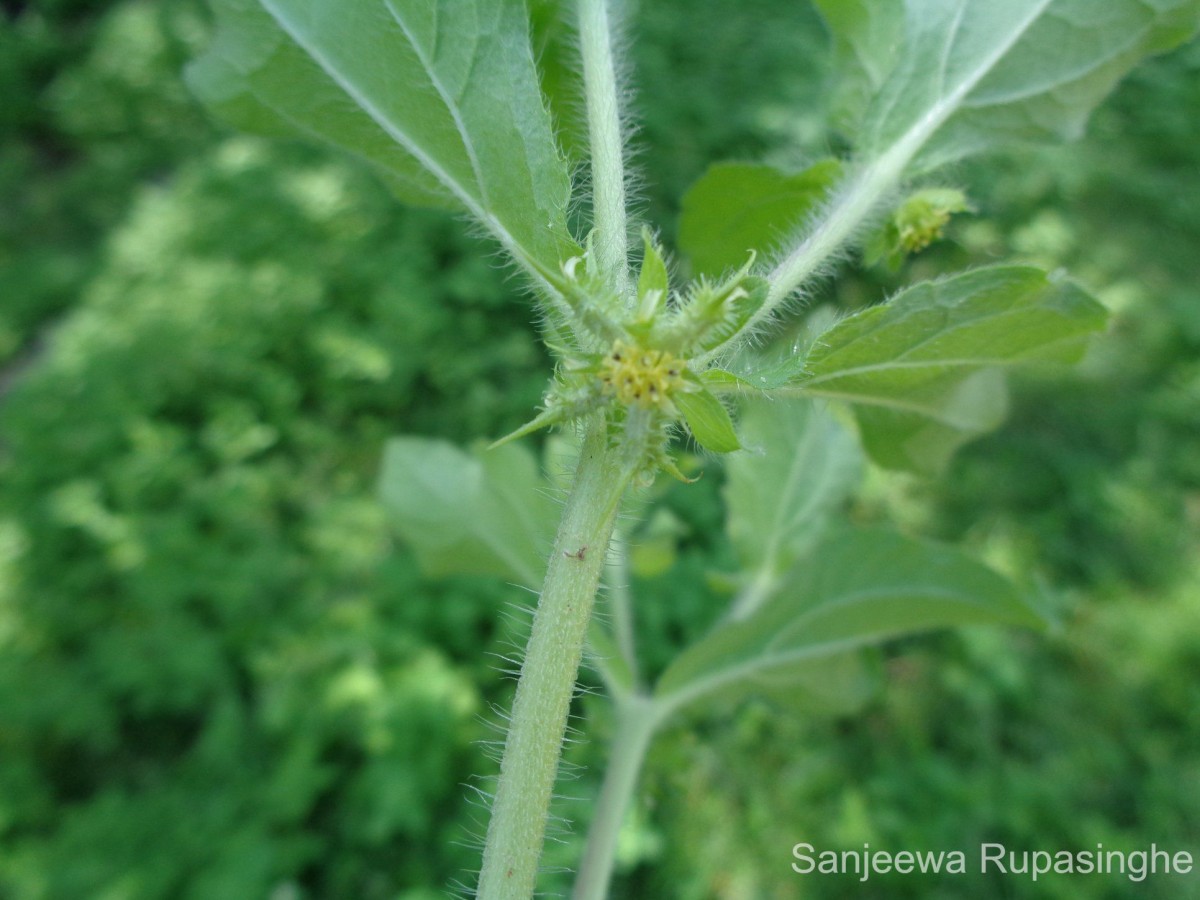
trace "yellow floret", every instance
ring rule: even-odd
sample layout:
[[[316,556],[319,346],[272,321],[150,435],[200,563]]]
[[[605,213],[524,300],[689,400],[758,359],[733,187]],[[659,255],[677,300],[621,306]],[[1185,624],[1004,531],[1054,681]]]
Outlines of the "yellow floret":
[[[624,405],[646,408],[661,408],[666,404],[671,393],[683,386],[684,362],[665,351],[644,349],[618,340],[608,355],[604,358],[599,376],[606,393],[613,395]]]

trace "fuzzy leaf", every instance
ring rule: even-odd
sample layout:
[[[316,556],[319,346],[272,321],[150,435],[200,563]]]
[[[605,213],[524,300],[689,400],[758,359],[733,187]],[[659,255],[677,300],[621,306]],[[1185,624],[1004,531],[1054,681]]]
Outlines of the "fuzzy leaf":
[[[716,453],[728,453],[741,448],[730,415],[719,399],[706,389],[676,393],[672,399],[682,414],[694,438],[703,447]]]
[[[990,569],[952,549],[907,538],[886,531],[846,529],[830,533],[795,571],[785,590],[747,619],[725,623],[678,657],[659,679],[655,693],[668,708],[677,708],[735,685],[789,671],[791,666],[840,654],[853,648],[877,644],[896,636],[938,628],[980,624],[1043,625],[1043,620],[1025,602],[1013,584]]]
[[[523,446],[511,444],[470,454],[446,442],[416,437],[397,437],[387,443],[378,490],[397,530],[412,549],[423,571],[429,575],[474,574],[500,577],[534,588],[541,582],[557,516],[555,505],[546,495],[535,459]]]
[[[830,516],[862,479],[863,461],[856,439],[819,403],[757,400],[745,403],[739,422],[740,441],[750,452],[731,456],[727,461],[724,494],[728,513],[727,528],[742,568],[752,572],[764,571],[770,578],[789,569],[826,527]]]
[[[884,672],[876,651],[858,649],[848,652],[803,659],[790,664],[770,667],[761,672],[737,679],[720,688],[704,693],[704,703],[692,706],[683,712],[699,719],[715,716],[727,716],[731,710],[752,697],[765,701],[784,715],[837,717],[857,714],[878,693],[883,683]]]
[[[834,63],[837,74],[832,100],[833,116],[837,127],[848,136],[853,136],[870,101],[883,86],[901,48],[904,29],[904,7],[902,2],[878,2],[874,0],[813,0],[832,32],[834,48]]]
[[[699,377],[702,383],[720,393],[749,392],[759,389],[748,377],[739,375],[724,369],[716,368],[711,368],[700,373]]]
[[[653,323],[659,310],[665,306],[670,289],[668,269],[660,247],[656,243],[649,228],[643,230],[644,255],[637,286],[637,291],[639,302],[639,318],[649,326]]]
[[[528,267],[556,271],[560,261],[577,252],[565,223],[570,189],[567,165],[557,149],[540,89],[529,41],[529,21],[521,0],[455,0],[434,4],[413,0],[261,0],[214,0],[218,32],[209,50],[189,67],[188,82],[201,98],[240,127],[276,134],[286,129],[324,139],[375,164],[403,200],[463,207]]]
[[[1093,109],[1141,58],[1170,49],[1194,34],[1200,25],[1200,0],[903,0],[819,0],[819,5],[835,33],[835,49],[851,82],[840,98],[857,98],[865,107],[856,144],[869,158],[905,144],[906,154],[922,147],[912,171],[926,170],[964,156],[1016,141],[1077,138]],[[905,19],[898,30],[896,16]]]
[[[574,160],[586,159],[588,152],[588,129],[584,112],[586,105],[578,59],[579,52],[577,32],[574,27],[575,9],[570,0],[528,0],[531,23],[531,42],[543,92],[555,126],[559,141],[568,157]]]
[[[749,252],[765,254],[772,250],[798,226],[825,197],[841,173],[841,164],[835,160],[824,160],[798,173],[790,174],[763,164],[723,163],[712,166],[683,197],[679,236],[679,247],[690,257],[696,275],[717,276],[744,263]]]
[[[805,373],[805,356],[801,353],[791,353],[773,358],[745,352],[737,362],[740,373],[718,368],[707,369],[700,376],[702,382],[717,394],[737,393],[754,395],[760,392],[773,392],[800,378]]]
[[[941,468],[958,445],[996,426],[1006,412],[1003,376],[995,367],[1031,362],[1074,362],[1082,355],[1088,336],[1105,326],[1106,310],[1074,283],[1052,280],[1038,268],[1000,265],[909,288],[883,304],[852,315],[825,332],[804,361],[805,372],[789,384],[807,394],[854,403],[866,447],[874,459],[883,466],[930,473]]]

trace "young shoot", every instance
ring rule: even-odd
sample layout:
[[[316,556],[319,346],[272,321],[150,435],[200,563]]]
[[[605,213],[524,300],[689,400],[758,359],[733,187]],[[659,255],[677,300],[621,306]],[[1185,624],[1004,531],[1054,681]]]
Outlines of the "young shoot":
[[[822,160],[797,173],[747,163],[713,168],[685,198],[678,266],[670,267],[653,223],[642,223],[641,269],[631,266],[625,87],[610,0],[551,0],[571,24],[586,125],[587,180],[576,184],[550,111],[566,102],[539,69],[522,0],[211,0],[217,18],[213,45],[188,71],[193,90],[236,125],[273,135],[289,129],[341,147],[372,164],[400,199],[457,210],[492,238],[525,278],[555,363],[540,411],[524,426],[474,457],[421,437],[397,439],[386,452],[383,486],[398,529],[418,558],[539,588],[490,814],[476,894],[485,900],[528,900],[537,890],[542,847],[571,704],[585,648],[614,702],[617,738],[574,897],[605,897],[623,812],[631,800],[646,749],[659,727],[682,709],[780,684],[797,693],[855,683],[860,650],[905,633],[970,623],[1040,624],[1020,587],[957,550],[850,524],[840,512],[857,487],[865,458],[883,467],[935,475],[959,445],[997,425],[1004,411],[1004,369],[1017,364],[1073,363],[1105,321],[1105,310],[1077,284],[1029,266],[994,265],[911,285],[884,302],[839,318],[797,350],[770,350],[772,328],[797,316],[795,300],[860,249],[896,268],[941,236],[952,214],[967,209],[966,194],[930,182],[937,169],[978,152],[1079,135],[1091,111],[1130,67],[1189,38],[1200,24],[1200,0],[1004,0],[813,0],[833,33],[842,134],[852,149],[847,161]],[[679,450],[693,444],[726,467],[729,535],[740,569],[726,577],[733,596],[728,614],[647,685],[635,653],[633,599],[623,585],[611,592],[612,615],[593,620],[592,611],[625,497],[666,473],[686,481]],[[558,524],[537,501],[536,463],[516,440],[544,427],[578,436],[580,451]],[[436,518],[418,500],[434,482],[458,487]],[[583,207],[593,218],[574,231],[569,210]]]

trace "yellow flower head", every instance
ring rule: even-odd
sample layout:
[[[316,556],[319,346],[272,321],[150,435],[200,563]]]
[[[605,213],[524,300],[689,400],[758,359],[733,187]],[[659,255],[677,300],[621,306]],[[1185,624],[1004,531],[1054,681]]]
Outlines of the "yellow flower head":
[[[602,362],[600,376],[605,392],[616,397],[623,405],[647,408],[663,408],[672,393],[683,386],[684,362],[666,351],[645,349],[618,340]]]

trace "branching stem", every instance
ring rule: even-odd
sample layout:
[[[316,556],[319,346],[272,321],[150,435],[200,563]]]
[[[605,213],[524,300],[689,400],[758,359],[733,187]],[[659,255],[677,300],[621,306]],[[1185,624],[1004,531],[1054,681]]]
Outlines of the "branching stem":
[[[983,75],[977,75],[938,103],[884,151],[859,167],[833,198],[825,213],[768,275],[769,287],[768,298],[751,318],[744,330],[751,335],[757,326],[770,320],[790,297],[849,245],[875,212],[900,184],[910,163],[929,139],[954,111],[962,97]],[[697,362],[707,362],[712,353]]]
[[[608,607],[612,615],[615,638],[623,660],[630,673],[634,689],[640,688],[641,680],[636,648],[635,625],[633,617],[633,604],[629,584],[630,575],[628,546],[624,537],[618,533],[612,547],[612,563],[609,568],[607,589],[609,603]]]
[[[606,900],[614,863],[618,837],[624,814],[630,803],[651,738],[662,720],[658,704],[647,696],[634,694],[617,704],[617,728],[611,744],[611,753],[602,790],[590,830],[584,858],[575,883],[572,900]]]

